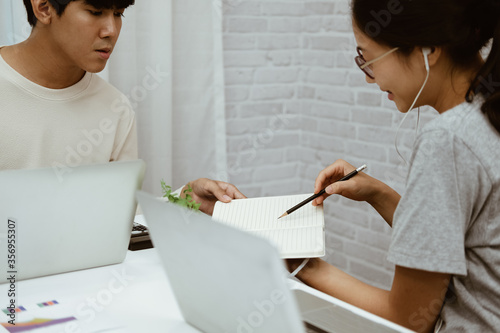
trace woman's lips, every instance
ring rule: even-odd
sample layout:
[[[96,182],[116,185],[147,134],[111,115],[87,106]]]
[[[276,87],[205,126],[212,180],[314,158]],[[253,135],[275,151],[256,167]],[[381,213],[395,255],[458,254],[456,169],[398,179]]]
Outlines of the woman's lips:
[[[388,95],[388,99],[392,101],[394,100],[394,94],[390,91],[386,91],[382,89],[381,89],[382,91],[387,93]]]

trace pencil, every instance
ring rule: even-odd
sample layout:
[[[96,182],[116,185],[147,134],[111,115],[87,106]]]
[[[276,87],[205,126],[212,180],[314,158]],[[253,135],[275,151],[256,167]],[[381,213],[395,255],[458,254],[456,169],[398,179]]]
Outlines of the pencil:
[[[320,196],[326,193],[325,188],[318,193],[311,196],[288,210],[277,219],[279,219],[288,215]],[[367,165],[365,164],[346,175],[337,181],[344,181],[349,179],[356,175],[358,173],[362,171],[367,168]]]

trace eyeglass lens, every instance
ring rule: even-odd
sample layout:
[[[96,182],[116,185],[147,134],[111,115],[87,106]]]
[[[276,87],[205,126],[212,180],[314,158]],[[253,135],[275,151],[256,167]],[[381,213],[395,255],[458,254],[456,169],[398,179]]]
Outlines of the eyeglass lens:
[[[355,61],[358,66],[364,73],[372,79],[374,79],[374,74],[372,70],[369,66],[363,67],[365,68],[361,67],[366,63],[366,61],[363,56],[359,49],[357,49],[358,54],[359,55],[355,57]]]

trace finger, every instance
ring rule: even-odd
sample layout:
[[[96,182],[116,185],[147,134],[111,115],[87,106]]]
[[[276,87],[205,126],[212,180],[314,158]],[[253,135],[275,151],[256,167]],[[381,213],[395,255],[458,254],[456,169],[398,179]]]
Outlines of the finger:
[[[334,195],[332,194],[342,195],[342,193],[352,187],[353,182],[349,180],[347,181],[335,182],[327,187],[324,191],[329,195]]]
[[[312,203],[314,207],[322,205],[325,199],[326,198],[322,196],[317,198],[312,202]]]
[[[246,199],[247,197],[237,189],[237,187],[231,184],[228,184],[228,187],[226,191],[231,198],[238,199]]]
[[[314,200],[313,201],[313,206],[318,206],[322,204],[324,200],[324,196],[321,196],[319,197]]]
[[[314,200],[314,205],[317,206],[322,205],[326,199],[327,198],[331,195],[328,194],[325,194],[319,197]]]
[[[344,167],[342,164],[345,162],[341,160],[337,160],[336,162],[327,167],[321,171],[316,179],[315,184],[315,193],[317,193],[327,186],[333,182],[333,180],[340,179],[344,174]]]
[[[218,200],[227,203],[231,201],[231,197],[228,196],[225,189],[228,187],[224,185],[227,183],[222,182],[218,182],[211,180],[207,180],[207,182],[205,185],[205,191],[207,192],[207,196],[210,197],[210,196],[214,197]]]
[[[232,198],[235,199],[246,199],[247,197],[238,190],[236,189],[231,195]]]
[[[232,184],[220,181],[217,181],[218,185],[222,188],[231,199],[243,199],[248,198],[244,195]]]
[[[315,181],[314,188],[314,193],[319,193],[323,188],[323,184],[324,184],[326,179],[326,175],[325,170],[322,170],[318,175]]]
[[[226,191],[219,189],[213,192],[213,193],[218,200],[223,202],[228,203],[232,201],[232,198],[228,195],[227,195]]]

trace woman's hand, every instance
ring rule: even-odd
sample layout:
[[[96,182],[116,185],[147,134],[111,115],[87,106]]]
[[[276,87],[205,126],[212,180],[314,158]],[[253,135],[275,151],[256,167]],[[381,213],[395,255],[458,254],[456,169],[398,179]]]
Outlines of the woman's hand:
[[[326,194],[317,198],[314,203],[315,205],[319,205],[328,197],[333,194],[338,194],[353,200],[360,201],[370,201],[377,193],[377,186],[379,181],[362,172],[360,172],[350,179],[346,181],[336,182],[340,179],[357,168],[343,160],[338,160],[320,172],[315,182],[315,193],[317,193],[326,187]]]
[[[181,197],[185,196],[184,192],[189,184],[193,191],[191,195],[196,203],[201,203],[200,210],[208,215],[212,215],[216,201],[229,202],[233,199],[242,199],[246,198],[234,185],[225,182],[212,180],[205,178],[201,178],[190,182],[181,190]]]
[[[371,204],[391,226],[392,218],[400,198],[399,194],[387,185],[380,181],[362,172],[360,172],[349,180],[338,182],[339,178],[340,179],[357,168],[343,160],[338,160],[320,172],[315,182],[315,194],[325,188],[326,193],[313,201],[313,205],[317,206],[323,203],[326,198],[333,194],[337,194],[356,201],[365,201]]]

